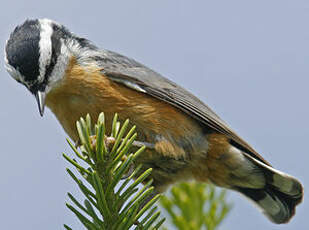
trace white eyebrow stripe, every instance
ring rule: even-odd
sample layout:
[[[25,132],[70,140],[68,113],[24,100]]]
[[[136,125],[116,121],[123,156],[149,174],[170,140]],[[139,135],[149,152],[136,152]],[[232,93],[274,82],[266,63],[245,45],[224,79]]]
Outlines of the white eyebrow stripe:
[[[40,24],[40,35],[39,48],[40,56],[39,58],[40,76],[38,76],[38,82],[43,82],[46,70],[46,66],[50,64],[52,52],[52,45],[51,38],[53,31],[51,24],[51,20],[47,19],[41,19],[39,20]]]

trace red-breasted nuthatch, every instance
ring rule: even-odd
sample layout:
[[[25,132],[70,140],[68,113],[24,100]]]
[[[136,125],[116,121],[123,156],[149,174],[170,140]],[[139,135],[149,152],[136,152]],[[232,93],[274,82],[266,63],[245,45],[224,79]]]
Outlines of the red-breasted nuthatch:
[[[268,218],[275,223],[287,223],[294,214],[296,205],[302,201],[303,193],[302,185],[293,177],[275,169],[250,146],[226,125],[213,111],[197,98],[187,91],[164,77],[134,60],[108,50],[98,48],[86,39],[77,36],[58,23],[47,19],[26,20],[22,25],[15,28],[6,44],[5,53],[6,68],[13,78],[27,87],[32,94],[36,97],[41,115],[43,115],[45,104],[52,110],[69,136],[74,140],[78,140],[75,124],[79,118],[89,113],[92,118],[97,118],[100,112],[104,111],[108,123],[111,123],[112,116],[116,111],[121,119],[129,118],[138,128],[139,140],[151,146],[140,158],[145,168],[152,167],[154,171],[151,175],[157,192],[163,192],[169,184],[180,180],[191,179],[204,182],[210,181],[216,185],[237,191],[254,201]]]

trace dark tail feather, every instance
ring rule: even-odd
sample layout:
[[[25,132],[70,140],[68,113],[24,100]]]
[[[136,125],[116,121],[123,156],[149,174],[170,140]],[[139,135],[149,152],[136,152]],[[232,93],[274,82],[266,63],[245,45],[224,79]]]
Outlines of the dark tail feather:
[[[295,213],[295,209],[296,205],[300,203],[303,197],[295,197],[282,193],[275,189],[270,185],[263,189],[236,188],[237,190],[255,202],[256,204],[269,219],[273,222],[277,224],[287,223],[292,218]]]
[[[247,197],[254,201],[256,204],[269,219],[273,222],[278,224],[287,223],[292,218],[295,213],[295,207],[302,201],[303,195],[303,189],[301,183],[293,177],[274,169],[271,167],[245,154],[244,155],[262,170],[265,176],[266,180],[265,186],[262,188],[256,188],[258,189],[251,188],[237,187],[235,189],[243,194]]]

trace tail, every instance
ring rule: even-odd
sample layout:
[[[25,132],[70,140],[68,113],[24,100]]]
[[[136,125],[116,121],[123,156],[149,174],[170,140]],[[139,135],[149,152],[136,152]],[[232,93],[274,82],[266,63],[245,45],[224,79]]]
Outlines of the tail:
[[[258,171],[258,173],[264,175],[264,181],[263,186],[255,188],[249,187],[251,188],[240,186],[233,188],[238,191],[247,197],[254,201],[254,202],[271,221],[277,224],[287,223],[292,218],[295,213],[295,207],[302,201],[303,195],[303,188],[300,182],[291,176],[277,170],[267,165],[247,154],[242,152],[246,159],[250,161],[255,167],[254,173]]]

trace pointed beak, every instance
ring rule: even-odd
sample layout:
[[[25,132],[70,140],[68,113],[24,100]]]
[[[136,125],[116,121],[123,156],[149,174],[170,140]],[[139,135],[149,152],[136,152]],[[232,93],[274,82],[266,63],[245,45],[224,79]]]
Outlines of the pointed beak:
[[[35,95],[36,99],[38,104],[39,110],[40,115],[43,116],[44,112],[45,103],[45,99],[46,95],[45,92],[38,91]]]

